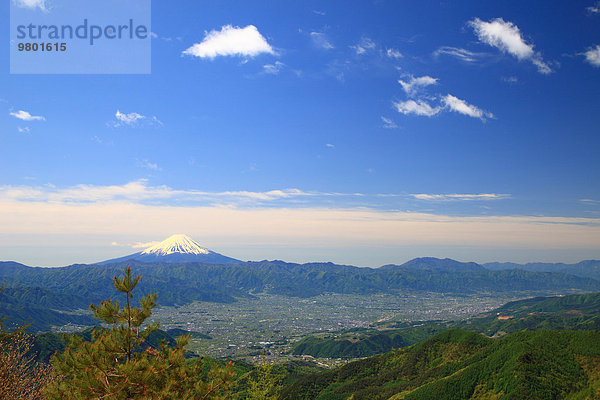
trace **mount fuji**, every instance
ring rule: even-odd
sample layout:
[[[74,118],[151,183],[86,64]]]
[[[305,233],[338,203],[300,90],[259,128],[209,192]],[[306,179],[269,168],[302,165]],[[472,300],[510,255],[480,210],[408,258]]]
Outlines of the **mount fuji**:
[[[177,234],[171,236],[165,240],[142,251],[123,257],[112,259],[97,263],[98,264],[107,264],[133,260],[146,263],[159,262],[168,263],[197,262],[211,264],[235,264],[242,263],[242,261],[219,254],[203,247],[186,235],[182,234]]]

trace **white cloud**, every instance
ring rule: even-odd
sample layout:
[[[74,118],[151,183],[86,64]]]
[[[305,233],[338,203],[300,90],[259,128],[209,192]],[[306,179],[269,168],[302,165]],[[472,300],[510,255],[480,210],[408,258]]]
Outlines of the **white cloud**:
[[[118,109],[115,114],[115,118],[119,121],[129,125],[134,124],[138,121],[143,119],[146,118],[146,117],[138,113],[133,112],[131,113],[125,114],[127,113],[121,113]]]
[[[439,57],[441,55],[448,55],[456,58],[462,61],[471,63],[477,61],[487,54],[483,53],[477,53],[461,48],[452,47],[448,46],[442,46],[436,50],[433,54],[435,57]]]
[[[28,133],[30,132],[30,128],[28,127],[18,127],[18,132],[23,133]]]
[[[398,59],[403,57],[402,53],[401,52],[397,50],[392,48],[388,48],[386,52],[386,55],[390,58]]]
[[[600,67],[600,45],[596,45],[596,47],[591,48],[587,51],[584,53],[587,62],[596,67]]]
[[[159,167],[158,164],[150,162],[150,161],[146,159],[140,159],[142,160],[137,159],[136,164],[138,167],[147,169],[155,171],[162,171],[162,168]]]
[[[152,241],[150,242],[137,242],[133,244],[132,244],[129,246],[136,249],[139,248],[143,248],[143,249],[154,246],[159,244],[161,242],[156,241]]]
[[[383,128],[390,129],[394,129],[398,128],[398,125],[392,120],[388,118],[381,116],[381,120],[383,121]]]
[[[326,147],[331,148],[335,148],[335,145],[331,144],[332,143],[328,143],[327,142]]]
[[[429,117],[433,116],[437,114],[441,111],[441,107],[433,107],[425,101],[420,99],[418,100],[409,100],[401,102],[394,102],[393,104],[397,110],[399,112],[406,115],[410,114],[414,114],[420,116],[425,116]]]
[[[161,126],[164,124],[155,116],[149,117],[135,112],[127,113],[120,112],[118,109],[115,114],[115,120],[108,123],[109,126],[116,127],[128,126],[133,127],[140,126],[141,123],[148,125],[156,125]]]
[[[263,53],[275,55],[275,51],[254,25],[249,25],[243,28],[227,25],[222,27],[220,31],[213,30],[205,34],[203,41],[195,44],[184,51],[183,54],[204,58],[213,59],[218,56],[232,56],[253,57]]]
[[[317,10],[313,10],[313,14],[314,13],[321,16],[325,16],[326,14],[326,12],[325,11]]]
[[[443,104],[451,111],[458,112],[458,113],[483,120],[486,118],[492,118],[494,117],[492,113],[484,111],[473,105],[467,103],[463,100],[449,94],[442,98]]]
[[[45,6],[46,1],[44,0],[13,0],[13,1],[17,6],[25,8],[34,9],[38,8],[43,11],[47,11],[46,4]]]
[[[477,18],[469,22],[469,23],[474,30],[480,41],[510,54],[520,60],[528,60],[537,66],[539,73],[548,74],[552,72],[551,68],[543,60],[540,53],[534,51],[534,45],[525,42],[518,27],[510,21],[505,21],[501,18],[497,18],[489,22],[485,22]]]
[[[482,194],[412,194],[411,196],[416,199],[422,200],[445,201],[484,201],[504,199],[510,198],[510,195],[506,194],[501,194],[486,193]]]
[[[310,32],[310,37],[314,45],[322,49],[329,50],[335,48],[335,47],[329,40],[325,34],[321,32]]]
[[[356,247],[378,249],[402,245],[463,246],[466,242],[473,248],[490,247],[500,249],[596,249],[600,239],[600,218],[541,217],[537,216],[453,216],[419,212],[385,211],[362,207],[349,208],[335,207],[305,207],[301,208],[279,207],[181,206],[134,203],[130,201],[90,202],[78,204],[11,200],[4,197],[4,191],[0,189],[0,233],[5,238],[3,246],[14,246],[18,237],[39,238],[40,243],[58,235],[62,244],[67,236],[78,240],[68,242],[76,246],[81,244],[81,239],[109,238],[107,242],[129,238],[164,237],[166,232],[185,232],[194,237],[203,237],[224,243],[244,243],[249,246],[294,248],[309,247]]]
[[[166,186],[148,186],[147,180],[143,179],[122,185],[99,186],[95,185],[80,185],[64,188],[57,188],[51,185],[39,187],[19,186],[0,186],[0,199],[60,203],[116,202],[123,201],[132,201],[137,202],[149,200],[157,201],[163,199],[196,202],[212,201],[216,199],[229,200],[233,202],[250,200],[259,201],[272,201],[300,197],[338,195],[327,193],[310,193],[295,189],[270,190],[262,192],[242,191],[209,192],[193,190],[176,190]],[[158,165],[148,163],[150,168]]]
[[[459,113],[468,116],[481,119],[483,122],[487,118],[494,118],[493,114],[468,103],[452,95],[449,94],[439,99],[441,105],[433,106],[423,99],[410,100],[397,102],[393,102],[393,105],[396,109],[399,112],[406,115],[413,114],[420,116],[432,117],[443,111],[450,111]],[[386,121],[382,116],[382,120]]]
[[[42,242],[50,238],[74,237],[73,246],[80,245],[82,237],[97,241],[99,237],[119,243],[135,243],[136,238],[164,237],[168,232],[184,232],[194,237],[203,237],[226,243],[243,243],[271,248],[281,246],[286,248],[313,247],[371,247],[375,249],[403,245],[462,246],[467,242],[472,248],[485,247],[519,249],[535,248],[596,249],[600,239],[600,218],[543,217],[539,216],[454,216],[429,213],[374,209],[363,205],[345,206],[327,201],[318,206],[313,203],[297,207],[297,201],[302,197],[317,195],[293,189],[258,192],[237,191],[212,193],[189,190],[182,191],[163,186],[149,186],[145,180],[121,185],[102,186],[84,185],[62,188],[51,186],[0,186],[0,234],[5,238],[3,246],[14,246],[18,237],[36,237]],[[507,198],[503,194],[485,193],[481,194],[421,194],[411,196],[424,201],[481,201]],[[231,204],[225,201],[193,204],[181,201],[190,197],[203,197],[225,199],[234,197],[239,200]],[[139,248],[148,247],[149,243],[137,243],[131,247]],[[290,199],[286,204],[271,203],[279,199]]]
[[[579,201],[585,204],[592,205],[599,205],[600,203],[600,201],[598,200],[590,199],[584,198],[586,199],[580,199]]]
[[[284,63],[277,61],[275,63],[271,64],[267,64],[263,66],[263,72],[267,74],[277,75],[285,65]]]
[[[371,39],[367,37],[363,37],[356,45],[350,47],[355,50],[356,54],[360,55],[364,54],[370,50],[375,49],[376,45],[374,41]]]
[[[587,7],[586,10],[590,13],[595,14],[599,14],[600,12],[600,1],[598,1],[592,6]]]
[[[429,76],[422,76],[416,78],[411,75],[409,81],[398,80],[398,81],[407,95],[411,96],[417,93],[420,89],[428,86],[437,84],[438,80],[437,78],[433,78]]]
[[[21,120],[28,121],[40,120],[42,121],[46,119],[42,116],[32,116],[29,112],[21,110],[20,110],[16,112],[10,112],[9,114],[14,117]]]

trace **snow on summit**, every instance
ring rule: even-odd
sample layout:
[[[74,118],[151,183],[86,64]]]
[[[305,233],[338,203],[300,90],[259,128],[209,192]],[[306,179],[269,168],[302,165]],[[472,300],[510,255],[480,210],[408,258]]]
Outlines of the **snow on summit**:
[[[186,235],[182,234],[176,234],[157,244],[148,248],[141,252],[142,255],[150,254],[154,255],[161,256],[177,253],[198,255],[203,254],[208,254],[211,252],[207,249],[202,247],[192,239]]]
[[[198,263],[222,265],[229,264],[240,264],[242,261],[214,252],[201,246],[187,235],[182,234],[178,234],[170,237],[163,241],[140,252],[121,257],[103,261],[97,264],[104,264],[124,262],[133,260],[146,263]]]

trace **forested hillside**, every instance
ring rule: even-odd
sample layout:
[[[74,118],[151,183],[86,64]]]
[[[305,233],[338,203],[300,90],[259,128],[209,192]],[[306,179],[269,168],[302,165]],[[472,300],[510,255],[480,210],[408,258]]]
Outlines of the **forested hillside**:
[[[426,341],[407,348],[392,351],[375,357],[353,362],[334,370],[304,377],[285,389],[282,398],[288,400],[299,399],[408,400],[427,399],[450,400],[473,399],[536,399],[597,398],[600,394],[600,331],[552,331],[520,332],[508,335],[500,339],[491,339],[479,334],[462,330],[448,330]]]

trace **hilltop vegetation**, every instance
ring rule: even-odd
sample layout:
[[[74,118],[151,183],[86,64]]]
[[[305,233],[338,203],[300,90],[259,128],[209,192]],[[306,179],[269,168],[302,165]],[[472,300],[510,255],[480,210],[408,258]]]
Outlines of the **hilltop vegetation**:
[[[292,353],[296,355],[309,355],[320,358],[344,358],[351,359],[371,356],[389,351],[395,348],[405,347],[429,338],[445,329],[445,327],[432,323],[417,327],[412,327],[383,331],[372,329],[353,329],[340,332],[309,336],[301,340],[294,346]]]
[[[597,367],[600,362],[600,332],[594,331],[577,332],[569,331],[552,331],[520,332],[508,335],[500,339],[490,339],[479,334],[462,330],[448,330],[424,342],[363,360],[353,362],[332,371],[306,376],[284,389],[282,398],[287,400],[306,399],[401,400],[433,399],[446,400],[475,399],[536,399],[595,398],[600,394],[600,372]]]

